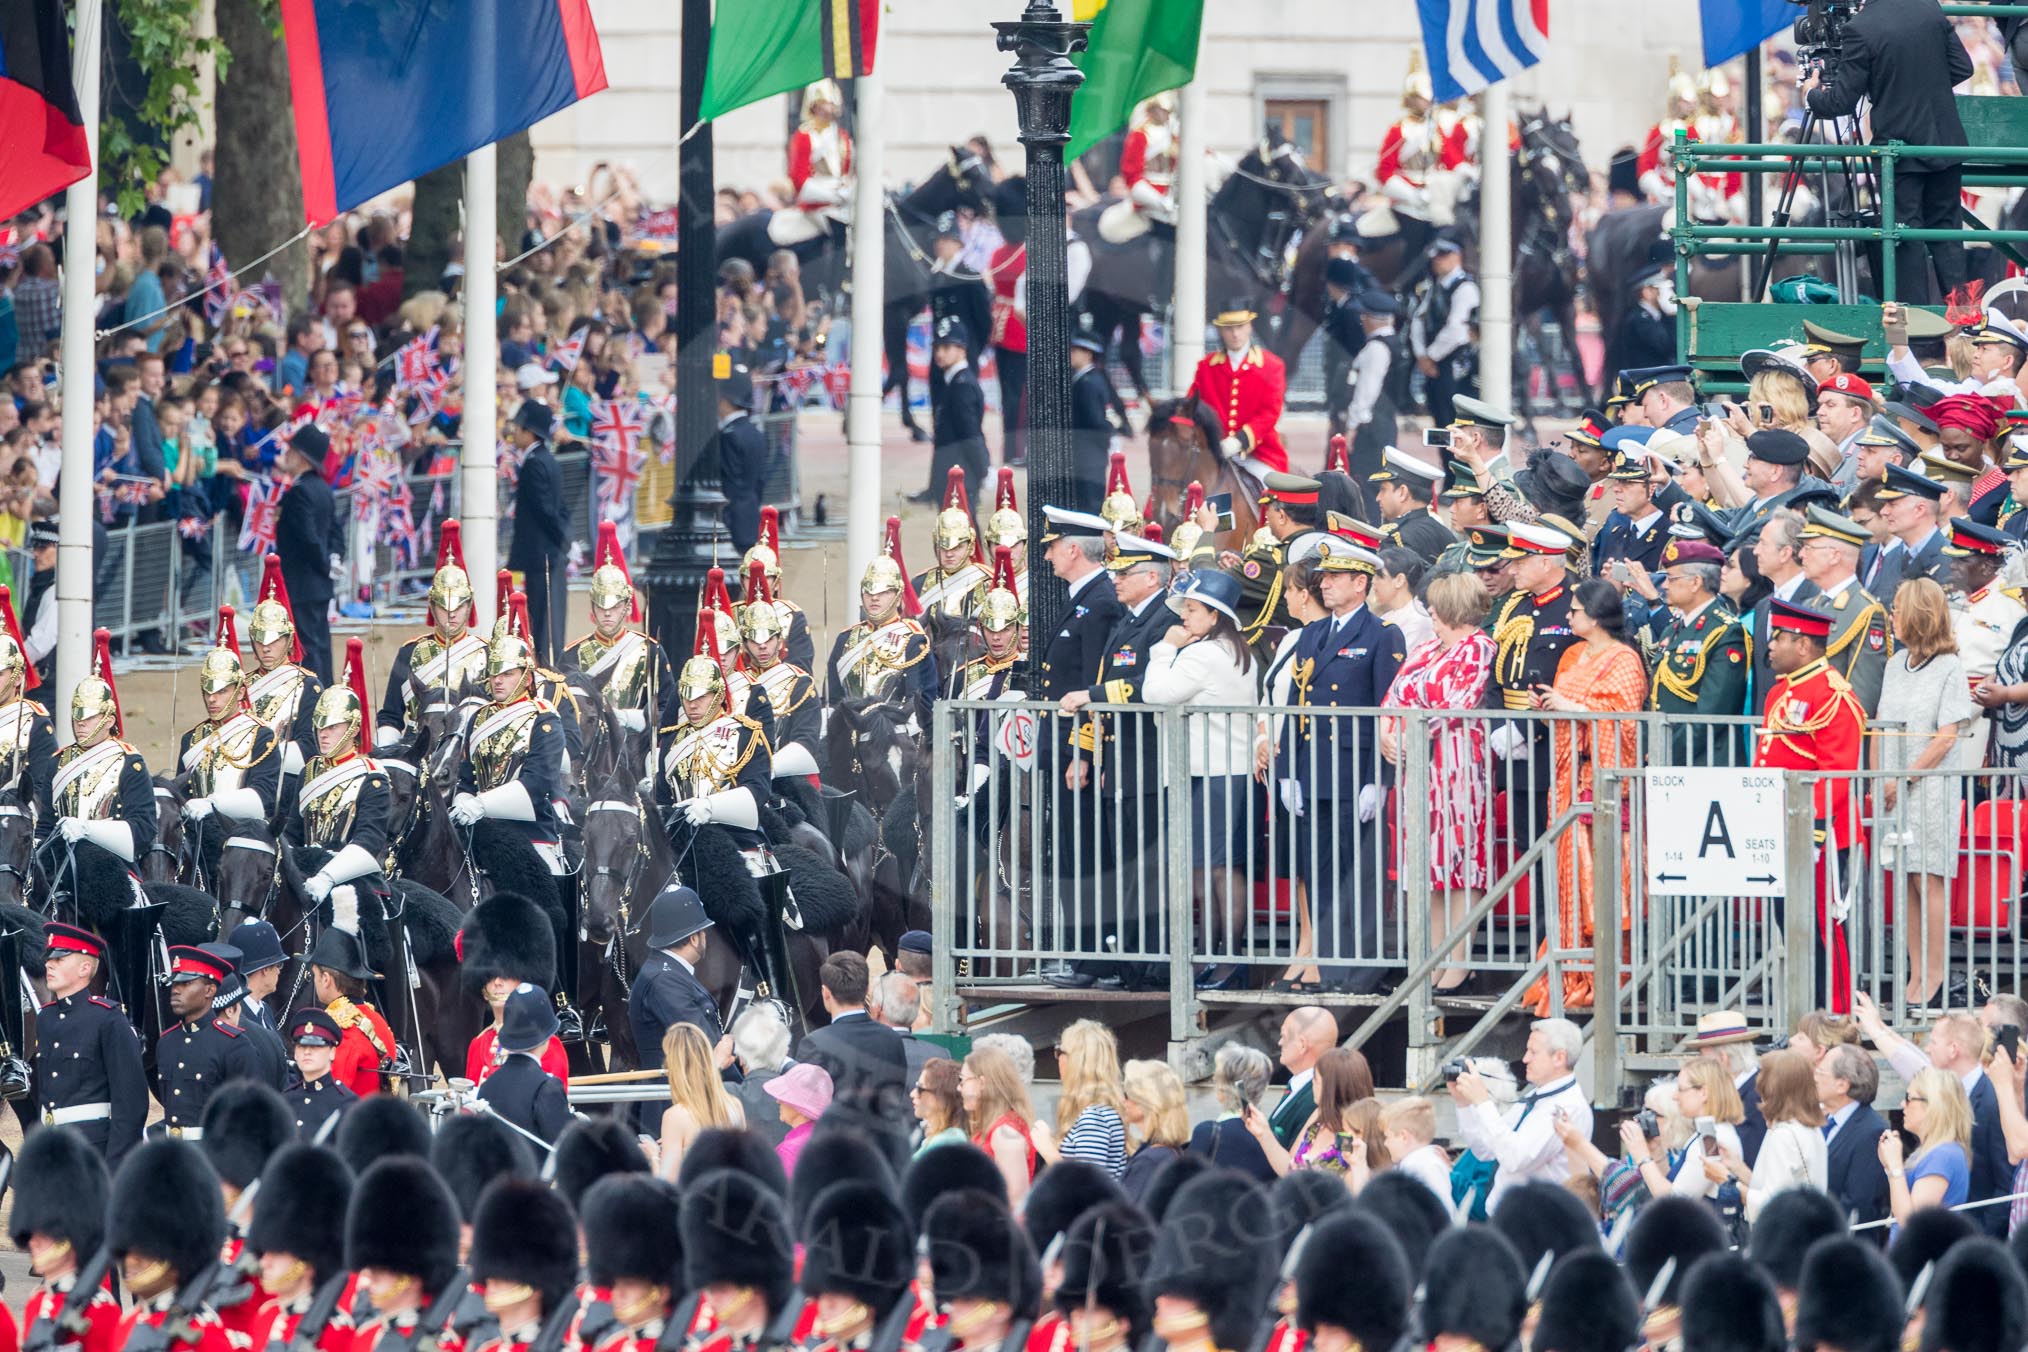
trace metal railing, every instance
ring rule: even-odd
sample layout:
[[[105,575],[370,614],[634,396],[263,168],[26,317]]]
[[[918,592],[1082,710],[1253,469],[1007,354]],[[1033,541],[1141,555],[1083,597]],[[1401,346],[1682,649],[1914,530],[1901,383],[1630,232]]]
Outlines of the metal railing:
[[[956,1028],[965,1000],[1035,997],[1039,965],[1060,962],[1166,1004],[1172,1044],[1199,1038],[1208,1009],[1306,1000],[1369,1007],[1349,1039],[1356,1046],[1405,1013],[1411,1087],[1431,1084],[1443,1057],[1468,1052],[1514,1012],[1595,1017],[1600,1101],[1618,1091],[1627,1058],[1667,1054],[1712,1010],[1739,1009],[1755,1027],[1785,1029],[1822,1000],[1816,910],[1783,899],[1816,897],[1813,776],[1786,777],[1783,828],[1788,864],[1779,897],[1679,896],[1649,882],[1647,772],[1675,767],[1748,766],[1752,719],[1526,711],[1099,705],[1072,719],[1043,704],[953,700],[935,708],[932,795],[958,810],[933,813],[929,860],[938,948],[932,987],[938,1029]],[[2012,945],[2028,787],[2019,774],[1988,772],[1961,796],[1980,799],[1980,847],[1964,856],[1978,890],[1953,930],[1952,973],[2013,986],[2021,965]],[[1888,992],[1909,941],[1891,925],[1894,892],[1878,859],[1840,874],[1854,966],[1888,1011],[1902,1012]],[[1339,988],[1257,989],[1286,971]],[[1463,975],[1476,984],[1468,999],[1439,992]],[[1073,750],[1086,726],[1096,753]],[[1869,742],[1899,735],[1876,724]]]
[[[109,630],[116,644],[124,645],[144,635],[158,635],[173,648],[180,630],[188,624],[209,630],[226,595],[226,574],[232,558],[227,524],[214,518],[207,533],[196,541],[184,538],[178,520],[173,518],[141,524],[131,521],[107,529],[105,552],[94,561],[93,626]],[[17,607],[24,605],[28,572],[17,570]]]

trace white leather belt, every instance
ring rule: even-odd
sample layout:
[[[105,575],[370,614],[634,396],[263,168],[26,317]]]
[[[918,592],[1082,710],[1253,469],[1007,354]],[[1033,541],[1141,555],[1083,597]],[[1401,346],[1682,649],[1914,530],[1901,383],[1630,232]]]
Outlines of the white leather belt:
[[[70,1106],[51,1110],[46,1109],[43,1114],[43,1122],[47,1125],[68,1125],[110,1119],[112,1106],[108,1101]]]
[[[203,1128],[194,1126],[186,1127],[172,1125],[167,1128],[167,1132],[171,1137],[188,1141],[202,1140]]]

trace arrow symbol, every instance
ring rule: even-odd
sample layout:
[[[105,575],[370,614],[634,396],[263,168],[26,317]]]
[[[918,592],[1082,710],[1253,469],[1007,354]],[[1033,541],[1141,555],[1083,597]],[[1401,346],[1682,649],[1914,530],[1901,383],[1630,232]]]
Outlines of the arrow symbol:
[[[1656,880],[1660,882],[1678,882],[1687,880],[1687,875],[1663,873],[1658,875]]]
[[[1771,874],[1765,875],[1750,875],[1744,880],[1754,883],[1774,884],[1778,879]]]

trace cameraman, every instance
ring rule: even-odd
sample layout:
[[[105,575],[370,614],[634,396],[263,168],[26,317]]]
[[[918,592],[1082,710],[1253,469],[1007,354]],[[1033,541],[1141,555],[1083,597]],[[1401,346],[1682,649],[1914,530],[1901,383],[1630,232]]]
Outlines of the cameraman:
[[[1936,0],[1871,0],[1845,24],[1844,39],[1827,88],[1814,78],[1805,91],[1807,108],[1821,119],[1852,115],[1862,99],[1871,99],[1870,126],[1874,145],[1896,140],[1911,145],[1963,146],[1968,142],[1954,103],[1953,87],[1974,74],[1971,60]],[[1905,158],[1898,161],[1895,188],[1895,218],[1902,227],[1951,230],[1958,225],[1962,163],[1956,160]],[[1929,263],[1934,262],[1937,284],[1944,296],[1965,284],[1967,267],[1962,242],[1903,242],[1896,247],[1897,299],[1914,304],[1934,303],[1939,292],[1931,290]]]

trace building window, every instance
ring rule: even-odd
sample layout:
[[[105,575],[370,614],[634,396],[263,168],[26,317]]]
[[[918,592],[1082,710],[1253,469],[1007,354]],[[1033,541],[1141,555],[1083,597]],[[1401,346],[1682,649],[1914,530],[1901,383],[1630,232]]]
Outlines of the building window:
[[[1319,97],[1291,98],[1271,97],[1264,100],[1267,125],[1278,127],[1285,141],[1297,148],[1309,168],[1323,174],[1331,174],[1331,100]]]

